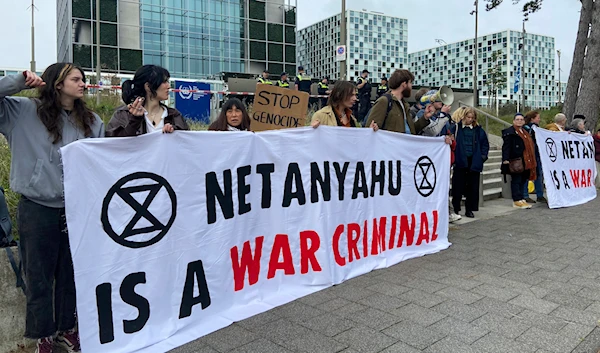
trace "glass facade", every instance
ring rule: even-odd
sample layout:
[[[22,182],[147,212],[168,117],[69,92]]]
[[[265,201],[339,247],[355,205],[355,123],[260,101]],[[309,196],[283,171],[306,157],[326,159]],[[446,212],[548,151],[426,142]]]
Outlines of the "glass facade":
[[[259,73],[266,68],[274,73],[286,70],[295,73],[296,51],[296,0],[102,0],[100,17],[101,23],[100,37],[102,66],[104,70],[126,73],[134,72],[141,64],[156,64],[167,68],[173,77],[184,78],[206,78],[221,72],[236,72]],[[95,18],[95,0],[71,0],[73,36],[71,49],[72,60],[89,69],[94,68]],[[65,38],[59,38],[59,58],[62,52],[60,44]],[[59,7],[70,0],[58,0]]]
[[[408,24],[406,19],[388,16],[379,13],[351,10],[346,12],[347,32],[347,68],[346,77],[350,80],[356,80],[365,68],[371,73],[371,78],[377,80],[384,75],[389,77],[394,70],[408,67],[408,51],[407,47],[408,33]],[[317,77],[327,76],[334,77],[339,77],[339,62],[335,62],[335,49],[340,41],[340,31],[339,27],[341,16],[336,15],[298,31],[298,64],[304,66],[312,76]]]
[[[410,69],[415,75],[415,85],[438,87],[445,85],[457,88],[473,89],[473,78],[474,38],[434,48],[409,54]],[[517,31],[506,31],[479,37],[477,42],[478,58],[477,74],[480,99],[480,104],[487,105],[493,94],[488,89],[486,82],[488,69],[496,65],[491,59],[494,52],[500,51],[498,64],[507,78],[507,87],[499,91],[500,104],[521,100],[520,91],[514,94],[514,87],[518,63],[522,58],[519,45],[522,41],[522,33]],[[547,108],[553,106],[558,98],[558,88],[555,82],[555,74],[554,69],[555,61],[554,38],[550,37],[527,33],[525,39],[525,66],[522,73],[525,83],[524,89],[527,104],[535,108]]]

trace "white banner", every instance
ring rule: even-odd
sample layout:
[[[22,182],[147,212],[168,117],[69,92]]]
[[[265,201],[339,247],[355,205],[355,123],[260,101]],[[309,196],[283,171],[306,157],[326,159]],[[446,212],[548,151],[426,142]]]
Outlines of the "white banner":
[[[303,128],[258,133],[236,132],[177,132],[173,134],[149,134],[133,138],[89,139],[73,143],[62,149],[64,168],[66,209],[76,282],[79,326],[83,352],[164,352],[241,320],[375,269],[388,267],[406,259],[438,252],[448,247],[448,204],[450,152],[442,138],[430,138],[366,129],[346,129],[322,126],[317,129]]]
[[[592,137],[577,133],[555,132],[533,126],[542,164],[544,181],[546,188],[550,208],[557,208],[573,206],[583,204],[596,198],[597,194],[594,182],[597,172],[595,162],[595,149]]]

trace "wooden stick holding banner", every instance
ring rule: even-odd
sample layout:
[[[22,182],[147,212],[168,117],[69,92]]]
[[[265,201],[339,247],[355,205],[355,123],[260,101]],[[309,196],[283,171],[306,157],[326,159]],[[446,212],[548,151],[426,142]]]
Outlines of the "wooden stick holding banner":
[[[287,128],[304,127],[306,123],[306,116],[309,98],[309,93],[264,84],[258,85],[254,101],[251,125],[252,131],[258,132],[259,131],[274,130]]]

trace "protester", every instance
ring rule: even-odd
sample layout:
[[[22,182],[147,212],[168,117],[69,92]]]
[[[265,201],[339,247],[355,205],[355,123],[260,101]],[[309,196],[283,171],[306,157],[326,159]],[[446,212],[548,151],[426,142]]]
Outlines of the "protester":
[[[412,83],[414,79],[414,75],[409,71],[404,69],[397,69],[391,76],[388,83],[392,100],[392,104],[391,111],[387,112],[389,102],[386,94],[376,101],[369,114],[368,120],[365,124],[370,126],[373,121],[381,129],[389,131],[411,134],[416,134],[421,132],[429,123],[429,118],[433,112],[415,122],[410,117],[408,104],[405,100],[411,95]]]
[[[529,180],[536,180],[536,168],[535,149],[533,140],[529,134],[522,128],[525,123],[525,119],[521,113],[517,113],[514,117],[512,126],[502,131],[503,144],[502,149],[502,163],[501,170],[504,175],[511,174],[511,190],[513,201],[513,207],[518,208],[531,208],[532,206],[524,200],[523,189]]]
[[[454,170],[452,180],[452,203],[455,214],[459,214],[461,209],[461,202],[463,195],[466,197],[465,206],[465,217],[474,218],[474,212],[478,211],[479,201],[479,197],[480,175],[483,170],[483,165],[488,158],[489,146],[487,135],[483,128],[478,124],[476,112],[473,108],[466,108],[460,112],[464,115],[461,121],[454,125],[453,133],[455,137],[456,144],[455,151]]]
[[[411,105],[410,112],[412,117],[414,121],[417,121],[418,119],[417,115],[424,107],[425,106],[421,105],[421,100],[422,96],[426,94],[429,90],[429,88],[425,87],[423,87],[417,91],[415,95],[415,98],[416,102],[412,107]]]
[[[318,89],[318,95],[324,96],[328,96],[331,92],[329,89],[329,77],[325,76],[319,84]],[[328,97],[320,97],[320,100],[319,98],[321,108],[325,107],[327,105]]]
[[[171,133],[177,130],[190,130],[188,125],[178,110],[166,106],[161,102],[168,99],[170,87],[169,79],[170,75],[166,69],[155,65],[144,65],[137,70],[132,80],[126,80],[122,85],[122,99],[126,105],[116,110],[109,122],[106,131],[106,137],[120,137],[135,136],[158,131],[165,133]]]
[[[565,128],[566,123],[567,119],[565,115],[561,113],[559,113],[555,115],[554,119],[554,123],[549,123],[551,124],[546,125],[546,129],[557,132],[562,132],[566,131]]]
[[[273,83],[269,78],[269,71],[265,69],[262,73],[262,75],[258,78],[257,83],[258,84],[262,84],[273,85]]]
[[[62,161],[58,149],[77,140],[104,136],[104,126],[102,120],[87,107],[84,101],[85,77],[83,70],[69,63],[58,63],[48,66],[41,78],[29,71],[0,78],[0,132],[8,139],[12,155],[10,175],[10,188],[21,196],[18,207],[18,225],[23,266],[25,274],[27,303],[25,337],[37,340],[37,353],[51,353],[56,346],[68,352],[80,352],[79,338],[76,328],[76,309],[74,276],[65,213]],[[40,98],[7,97],[29,88],[38,88]]]
[[[379,98],[389,90],[388,86],[388,82],[386,77],[384,75],[381,79],[381,83],[378,85],[376,95],[377,99]]]
[[[433,115],[430,120],[430,124],[422,131],[422,135],[427,136],[439,136],[442,130],[447,122],[451,121],[451,117],[450,113],[451,106],[447,105],[444,105],[441,101],[434,98],[438,90],[432,90],[427,92],[425,96],[430,96],[431,102],[425,103],[425,107],[428,104],[433,104],[435,111]],[[426,110],[423,109],[417,113],[417,117],[419,118],[423,116]],[[423,101],[423,97],[421,97],[421,105],[423,105]]]
[[[596,188],[600,189],[600,131],[599,129],[593,137],[595,148],[595,154],[596,170],[597,172],[595,181],[596,187]]]
[[[277,81],[275,85],[282,88],[287,88],[289,89],[290,87],[288,79],[288,75],[286,72],[282,72],[280,76],[280,80]]]
[[[246,108],[240,100],[236,98],[230,98],[225,102],[217,119],[208,128],[209,131],[250,131],[251,120]]]
[[[539,125],[541,118],[539,112],[535,111],[531,111],[525,115],[525,124],[522,128],[529,133],[534,143],[536,161],[537,163],[536,172],[537,178],[533,182],[536,194],[536,200],[531,199],[529,196],[529,192],[528,183],[526,183],[523,191],[523,195],[526,202],[532,204],[532,203],[541,202],[547,203],[547,199],[544,197],[543,184],[542,182],[543,178],[541,159],[538,146],[537,146],[535,133],[533,126],[539,127]]]
[[[569,132],[579,133],[580,134],[589,135],[589,132],[585,131],[585,123],[583,119],[579,118],[574,118],[571,124],[571,129],[569,129]]]
[[[351,110],[357,99],[355,92],[355,87],[350,81],[342,81],[340,80],[335,83],[328,100],[327,105],[314,114],[311,121],[311,125],[315,128],[321,125],[347,127],[361,127],[361,126],[352,114],[352,110]]]
[[[357,81],[358,94],[359,102],[359,109],[358,120],[363,123],[371,107],[371,93],[372,89],[371,84],[368,79],[369,71],[364,69],[361,74]]]

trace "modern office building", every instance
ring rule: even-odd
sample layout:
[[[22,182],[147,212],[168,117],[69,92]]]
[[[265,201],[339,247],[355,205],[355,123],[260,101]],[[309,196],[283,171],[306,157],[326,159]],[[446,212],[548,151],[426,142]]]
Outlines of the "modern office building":
[[[408,24],[406,19],[389,16],[375,12],[346,10],[347,34],[347,68],[346,77],[350,80],[356,80],[364,69],[369,70],[373,79],[376,83],[383,74],[389,77],[394,70],[400,68],[408,68],[408,52],[407,48],[408,32]],[[302,65],[313,78],[327,76],[338,79],[340,71],[340,63],[336,61],[336,55],[335,51],[340,42],[340,25],[341,15],[339,14],[316,23],[298,31],[297,56],[298,65]]]
[[[498,98],[500,105],[510,102],[522,101],[520,94],[524,90],[527,105],[536,108],[548,108],[554,105],[558,98],[558,90],[555,78],[555,38],[526,32],[525,43],[525,64],[519,89],[515,95],[514,88],[518,63],[522,61],[522,51],[520,47],[522,40],[522,32],[518,31],[507,30],[479,37],[477,43],[478,57],[477,74],[480,105],[485,105],[489,103],[493,96],[488,85],[487,77],[488,69],[496,65],[492,60],[493,53],[499,50],[500,54],[497,65],[501,67],[501,71],[506,74],[507,86],[499,91]],[[434,87],[445,85],[458,88],[472,89],[473,85],[474,49],[474,38],[409,54],[410,69],[415,75],[415,84]]]
[[[167,68],[173,77],[186,78],[206,78],[221,72],[261,73],[265,68],[273,72],[289,71],[295,73],[296,59],[296,0],[102,0],[100,4],[100,58],[103,72],[132,73],[143,64],[156,64]],[[96,67],[96,31],[95,0],[57,0],[58,60],[75,62],[89,71]]]

